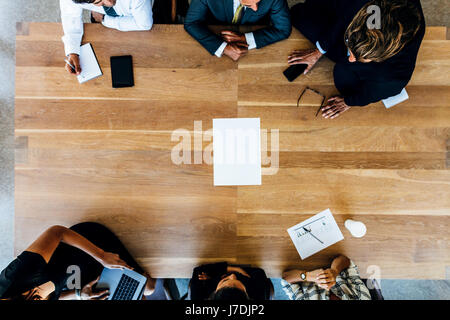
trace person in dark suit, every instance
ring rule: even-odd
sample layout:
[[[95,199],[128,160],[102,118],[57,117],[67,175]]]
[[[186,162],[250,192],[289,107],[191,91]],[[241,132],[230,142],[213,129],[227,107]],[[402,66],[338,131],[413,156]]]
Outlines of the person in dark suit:
[[[280,41],[289,37],[292,28],[290,20],[289,9],[285,0],[192,0],[185,21],[185,30],[213,55],[220,57],[224,54],[232,59],[236,61],[250,50],[256,48],[261,48],[270,44]],[[228,30],[222,31],[221,36],[218,36],[208,29],[208,24],[249,25],[267,24],[267,22],[271,22],[268,27],[256,31],[243,34],[233,31]]]
[[[263,270],[259,268],[245,267],[244,268],[228,265],[225,261],[220,263],[208,264],[197,267],[194,270],[190,285],[190,290],[191,300],[259,300],[270,300],[273,289],[270,281]]]
[[[315,49],[295,51],[288,57],[288,64],[308,64],[305,74],[310,71],[323,54],[336,63],[334,70],[334,78],[335,84],[341,95],[331,98],[322,110],[323,117],[333,119],[354,106],[364,106],[399,94],[409,81],[414,71],[418,52],[425,32],[425,22],[420,0],[306,0],[306,2],[292,7],[291,14],[294,26],[307,38],[316,45]]]

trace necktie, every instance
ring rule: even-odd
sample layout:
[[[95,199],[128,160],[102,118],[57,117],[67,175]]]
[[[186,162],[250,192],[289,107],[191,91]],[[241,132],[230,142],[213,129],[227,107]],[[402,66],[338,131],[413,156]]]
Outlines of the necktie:
[[[242,18],[244,10],[243,11],[244,7],[242,4],[239,4],[233,18],[232,23],[233,24],[239,24]]]
[[[103,6],[103,7],[105,11],[106,15],[113,17],[118,17],[118,14],[116,12],[113,7],[109,7]]]

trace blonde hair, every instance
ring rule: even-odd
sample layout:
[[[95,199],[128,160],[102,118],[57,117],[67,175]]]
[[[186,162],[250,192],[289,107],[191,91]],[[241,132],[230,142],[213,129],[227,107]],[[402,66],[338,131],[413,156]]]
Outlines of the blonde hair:
[[[347,46],[355,56],[357,60],[370,60],[374,62],[382,62],[394,56],[402,50],[406,44],[414,38],[420,27],[422,18],[418,7],[410,1],[406,0],[375,0],[366,4],[355,16],[345,32],[345,41]],[[369,28],[368,21],[373,14],[367,7],[374,5],[380,7],[380,28]]]

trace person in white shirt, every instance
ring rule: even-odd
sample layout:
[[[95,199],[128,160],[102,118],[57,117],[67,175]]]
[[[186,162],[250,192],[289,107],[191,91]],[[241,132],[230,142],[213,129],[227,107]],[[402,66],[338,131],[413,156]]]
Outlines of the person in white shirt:
[[[61,17],[64,33],[63,40],[67,61],[75,68],[72,68],[67,62],[65,68],[69,73],[79,75],[81,71],[79,58],[80,50],[83,34],[83,26],[82,15],[83,9],[91,11],[93,21],[102,23],[106,27],[116,29],[122,31],[147,31],[151,29],[153,24],[153,15],[152,10],[153,0],[60,0]]]

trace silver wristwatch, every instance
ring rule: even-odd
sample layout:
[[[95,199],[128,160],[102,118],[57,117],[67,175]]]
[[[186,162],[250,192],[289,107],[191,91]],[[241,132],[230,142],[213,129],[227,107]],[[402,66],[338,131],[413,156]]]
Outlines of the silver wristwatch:
[[[304,282],[306,279],[306,272],[302,272],[300,275],[300,277]]]

